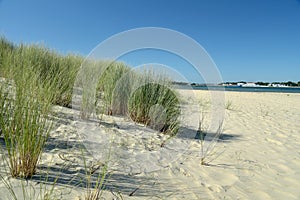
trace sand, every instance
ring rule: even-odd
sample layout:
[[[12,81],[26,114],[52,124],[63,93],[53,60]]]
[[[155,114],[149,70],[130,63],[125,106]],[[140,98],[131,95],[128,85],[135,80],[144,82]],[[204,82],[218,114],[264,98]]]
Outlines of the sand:
[[[90,168],[101,170],[106,162],[108,153],[110,153],[108,167],[109,175],[106,184],[106,189],[103,193],[103,199],[136,199],[300,199],[300,127],[299,123],[300,111],[300,94],[272,93],[225,92],[225,105],[223,110],[224,118],[220,139],[214,140],[215,132],[211,132],[205,137],[204,150],[213,145],[212,151],[207,157],[208,165],[201,165],[201,147],[200,142],[194,139],[199,120],[199,103],[206,106],[200,108],[205,113],[204,128],[210,125],[211,113],[209,101],[210,93],[206,91],[181,90],[180,94],[184,99],[182,123],[179,136],[166,141],[164,147],[160,148],[161,142],[167,140],[165,136],[122,117],[102,116],[101,122],[96,120],[88,123],[78,121],[74,116],[78,115],[78,111],[56,106],[52,109],[55,114],[55,125],[40,162],[37,175],[27,182],[23,182],[23,187],[30,191],[31,196],[38,196],[40,189],[46,187],[51,188],[51,183],[55,182],[53,195],[60,199],[83,199],[87,183],[85,169]],[[23,197],[22,188],[19,180],[5,177],[12,185],[18,197]],[[4,183],[0,181],[0,199],[11,199]],[[0,145],[4,149],[4,141],[0,136]],[[0,170],[4,174],[4,165],[2,161]],[[91,179],[95,180],[98,176],[94,175]]]

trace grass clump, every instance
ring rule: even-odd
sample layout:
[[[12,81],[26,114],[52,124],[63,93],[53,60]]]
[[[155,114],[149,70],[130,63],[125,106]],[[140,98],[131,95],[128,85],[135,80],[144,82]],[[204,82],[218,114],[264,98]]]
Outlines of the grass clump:
[[[32,67],[38,78],[43,84],[47,84],[51,81],[52,86],[51,90],[53,98],[51,103],[62,106],[69,107],[71,106],[72,93],[73,87],[77,73],[81,64],[83,60],[80,56],[72,55],[62,56],[42,46],[38,45],[20,45],[15,52],[15,57],[24,61],[28,62]]]
[[[16,46],[1,37],[0,39],[0,131],[4,139],[7,152],[7,162],[11,176],[27,179],[36,174],[37,167],[52,126],[49,116],[49,110],[53,104],[70,107],[71,103],[74,84],[83,58],[75,55],[62,56],[51,50],[39,45],[22,45]],[[164,77],[157,78],[155,74],[147,72],[143,73],[132,72],[128,66],[119,62],[95,61],[87,73],[81,76],[83,83],[81,94],[82,101],[86,106],[82,116],[88,118],[96,102],[90,102],[89,98],[96,97],[92,95],[99,94],[104,114],[130,116],[133,121],[144,124],[149,127],[172,136],[176,134],[179,127],[180,103],[174,90],[170,87],[171,83]],[[86,173],[88,190],[85,199],[100,199],[108,171],[107,166],[101,166],[102,172],[95,172],[99,169],[92,168]],[[92,91],[88,88],[94,88],[92,84],[96,84],[97,91]],[[100,79],[94,81],[95,75],[101,74]],[[43,199],[48,199],[49,195],[46,191]],[[92,178],[98,173],[96,180]],[[100,65],[100,69],[95,70]]]
[[[105,182],[108,175],[108,164],[98,163],[89,167],[88,167],[86,162],[84,159],[85,172],[86,178],[85,176],[86,182],[86,193],[84,196],[84,200],[98,200],[103,195],[103,191],[105,188]]]
[[[130,68],[123,63],[121,62],[112,62],[108,63],[109,62],[105,63],[104,64],[103,68],[105,68],[103,73],[102,74],[98,84],[98,91],[99,91],[103,94],[102,98],[104,101],[104,107],[106,114],[110,115],[117,114],[125,114],[116,109],[117,105],[113,105],[114,99],[114,90],[116,87],[119,80],[130,71]]]
[[[17,186],[13,183],[12,183],[10,179],[6,179],[5,177],[0,174],[0,181],[4,184],[5,188],[4,194],[1,195],[1,198],[4,199],[17,200],[22,199],[27,200],[56,200],[60,199],[56,193],[55,195],[55,189],[54,187],[56,183],[51,183],[51,186],[47,186],[46,184],[40,183],[39,186],[35,186],[34,183],[29,183],[25,180],[23,179],[19,180],[19,184]]]
[[[233,104],[231,100],[228,100],[225,105],[225,109],[228,110],[233,110]]]
[[[154,74],[148,73],[141,75],[139,85],[136,89],[132,91],[128,103],[128,113],[132,120],[136,122],[144,124],[154,129],[170,135],[175,135],[178,131],[179,126],[180,104],[179,100],[175,92],[170,87],[168,80],[164,77],[154,80]]]
[[[10,59],[9,59],[12,54],[13,50],[14,52],[15,47],[14,45],[4,38],[0,37],[0,74],[3,76],[5,76],[5,66],[9,66],[10,64]]]
[[[206,141],[207,140],[206,138],[208,134],[204,126],[204,115],[200,116],[199,124],[196,136],[195,135],[195,139],[198,139],[200,143],[200,164],[203,165],[208,165],[219,156],[222,152],[220,153],[215,150],[215,148],[217,144],[222,133],[223,122],[219,123],[219,126],[215,133],[211,133],[212,137]],[[204,145],[207,141],[208,145]]]
[[[51,103],[62,106],[69,107],[71,106],[72,94],[74,84],[76,76],[82,62],[83,62],[83,58],[80,56],[70,54],[65,56],[63,56],[41,45],[14,45],[8,41],[4,38],[0,38],[0,73],[1,77],[12,79],[11,75],[11,71],[15,71],[19,67],[29,70],[32,70],[39,80],[43,84],[48,84],[51,82],[52,88],[51,86],[52,99]],[[27,65],[22,64],[24,61]]]
[[[50,107],[61,95],[64,87],[60,85],[59,79],[62,74],[57,67],[59,62],[59,56],[45,48],[34,45],[23,45],[17,46],[11,45],[5,45],[4,39],[2,39],[0,49],[6,52],[1,63],[1,68],[0,99],[0,128],[3,135],[8,155],[8,164],[12,177],[30,178],[35,174],[38,162],[42,153],[43,148],[50,132],[51,124],[48,119],[48,115]]]
[[[202,98],[199,102],[200,109],[199,112],[199,118],[198,127],[195,138],[199,142],[200,146],[200,164],[203,165],[207,165],[207,166],[219,156],[223,153],[216,149],[217,144],[219,140],[222,135],[223,127],[223,121],[218,122],[216,125],[216,129],[210,130],[209,131],[209,121],[211,121],[211,112],[208,111],[213,108],[212,107],[212,102],[204,98]],[[217,123],[217,122],[214,121],[214,123]],[[212,124],[210,124],[213,128]]]
[[[2,131],[8,154],[9,169],[12,177],[17,177],[28,178],[34,175],[36,171],[37,164],[42,153],[43,148],[48,136],[51,125],[47,120],[47,115],[50,107],[49,96],[47,96],[47,89],[45,85],[40,85],[39,80],[30,71],[19,68],[13,75],[14,84],[8,89],[3,86],[8,84],[2,84],[0,90],[1,90],[0,97],[0,128]]]
[[[180,102],[175,92],[171,87],[171,82],[164,76],[154,74],[151,70],[140,72],[131,70],[128,66],[121,62],[97,61],[90,61],[85,68],[84,72],[80,72],[78,82],[78,87],[82,89],[81,119],[87,119],[93,111],[94,105],[98,116],[100,114],[128,116],[135,122],[144,124],[149,127],[169,135],[175,135],[178,131],[179,126]],[[96,82],[97,93],[91,90]],[[97,76],[96,74],[100,75],[99,81],[96,80]],[[95,97],[95,102],[90,101]]]

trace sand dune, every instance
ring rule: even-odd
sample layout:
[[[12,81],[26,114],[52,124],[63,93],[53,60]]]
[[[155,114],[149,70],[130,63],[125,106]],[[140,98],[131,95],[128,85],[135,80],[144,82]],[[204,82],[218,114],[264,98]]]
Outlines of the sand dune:
[[[95,132],[87,132],[79,121],[74,121],[74,115],[78,114],[76,110],[58,107],[54,107],[56,125],[47,144],[39,166],[39,172],[28,184],[37,188],[44,183],[50,187],[52,181],[56,181],[54,193],[63,199],[78,199],[82,197],[86,188],[85,170],[84,159],[88,165],[101,168],[111,147],[111,152],[109,166],[110,175],[106,183],[106,189],[103,194],[104,199],[117,199],[118,193],[122,195],[123,199],[299,199],[300,175],[300,127],[299,123],[300,111],[300,94],[266,93],[226,92],[225,97],[224,117],[222,134],[210,156],[212,160],[208,165],[200,165],[200,142],[194,139],[199,119],[199,102],[206,102],[208,108],[205,111],[207,116],[206,123],[210,123],[210,106],[208,102],[211,94],[207,91],[201,91],[181,90],[181,94],[184,98],[184,104],[185,114],[182,120],[183,125],[178,136],[167,141],[164,147],[160,147],[161,143],[166,140],[166,137],[150,129],[134,123],[127,119],[119,117],[103,116],[102,121],[88,124],[89,128],[95,127]],[[23,196],[19,181],[9,178],[17,194]],[[7,199],[9,195],[2,182],[0,182],[0,199]],[[205,143],[206,147],[213,143],[213,132],[207,135]],[[3,139],[0,138],[0,144],[4,147]],[[99,127],[102,132],[97,135]],[[43,180],[47,176],[47,181]]]

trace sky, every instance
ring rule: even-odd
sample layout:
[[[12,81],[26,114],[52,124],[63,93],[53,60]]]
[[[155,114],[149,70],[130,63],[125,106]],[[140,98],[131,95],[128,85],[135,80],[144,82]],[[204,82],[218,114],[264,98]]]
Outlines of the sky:
[[[0,35],[17,44],[22,43],[35,43],[42,44],[63,54],[74,53],[86,56],[100,43],[114,35],[130,29],[146,27],[160,27],[174,30],[184,34],[196,41],[206,50],[216,65],[224,81],[265,81],[269,82],[278,81],[300,81],[300,0],[150,0],[107,0],[89,1],[53,0],[49,1],[29,0],[25,1],[7,0],[0,0]],[[189,81],[198,83],[203,81],[186,60],[170,53],[152,49],[147,49],[123,55],[120,59],[133,66],[137,66],[146,63],[159,63],[173,67]]]

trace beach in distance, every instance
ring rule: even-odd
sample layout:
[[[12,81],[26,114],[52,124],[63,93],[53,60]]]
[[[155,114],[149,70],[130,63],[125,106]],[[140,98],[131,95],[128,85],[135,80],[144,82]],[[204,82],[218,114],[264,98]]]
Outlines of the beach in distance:
[[[180,85],[182,86],[178,86],[178,88],[186,89],[201,90],[214,90],[227,91],[246,92],[263,92],[282,93],[300,93],[300,87],[261,87],[263,86],[257,87],[249,87],[231,86],[209,86],[209,88],[206,86],[191,86],[193,87],[188,86],[184,86]]]
[[[184,102],[183,107],[185,115],[178,135],[170,140],[165,147],[159,147],[159,134],[151,130],[122,117],[104,116],[100,125],[109,130],[109,134],[119,136],[114,144],[121,144],[112,149],[112,157],[117,162],[107,168],[110,174],[107,178],[106,187],[102,195],[102,199],[146,199],[265,199],[300,199],[300,174],[300,127],[299,123],[300,111],[300,93],[225,92],[224,120],[222,130],[217,143],[213,146],[211,154],[207,156],[212,158],[207,165],[201,165],[201,145],[199,141],[194,139],[196,131],[199,118],[195,117],[199,112],[198,108],[191,106],[196,103],[209,118],[209,107],[210,91],[202,90],[180,90],[179,93]],[[84,165],[79,145],[76,129],[77,121],[71,118],[77,110],[55,106],[52,111],[57,113],[58,119],[48,141],[39,166],[39,173],[26,183],[35,187],[38,191],[43,182],[37,176],[47,174],[48,180],[47,187],[51,187],[51,180],[56,182],[54,192],[61,195],[65,199],[79,199],[85,188],[79,184],[85,181],[80,177],[80,172],[84,171]],[[15,192],[21,196],[22,190],[17,179],[11,179]],[[0,182],[0,199],[8,199],[1,194],[9,194],[3,182]],[[87,163],[93,162],[93,156],[87,153],[85,158]],[[210,144],[213,140],[209,135],[204,139],[204,143]],[[107,134],[103,132],[102,138]],[[169,154],[178,155],[174,157]],[[190,98],[193,94],[195,98]]]

